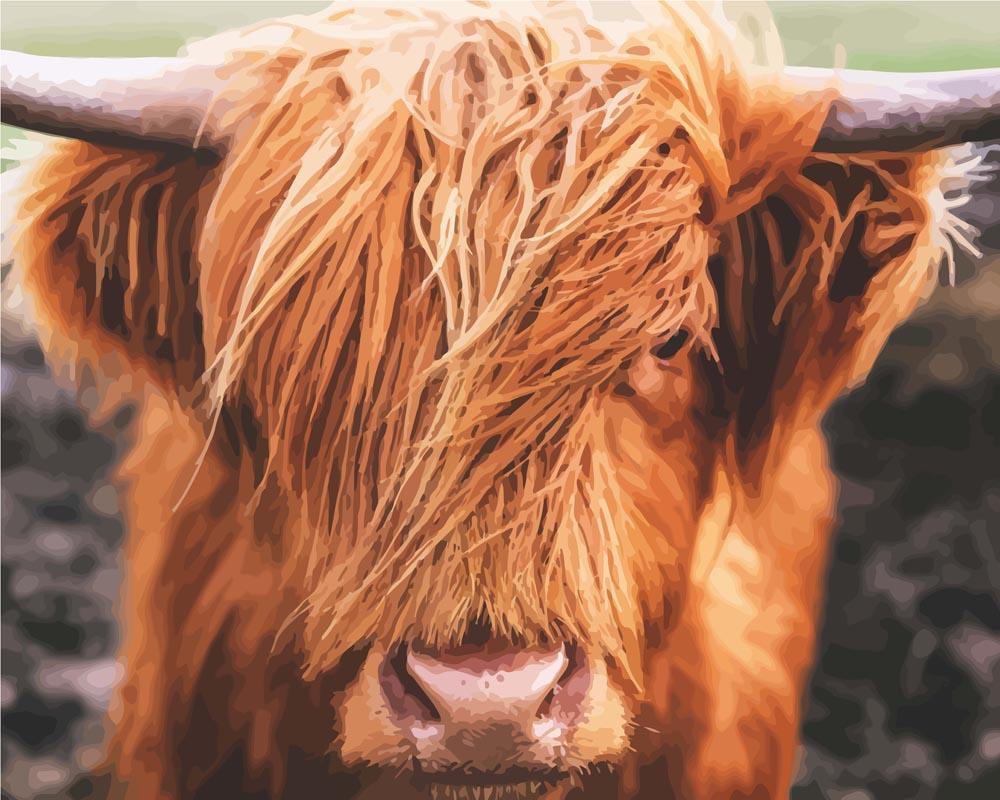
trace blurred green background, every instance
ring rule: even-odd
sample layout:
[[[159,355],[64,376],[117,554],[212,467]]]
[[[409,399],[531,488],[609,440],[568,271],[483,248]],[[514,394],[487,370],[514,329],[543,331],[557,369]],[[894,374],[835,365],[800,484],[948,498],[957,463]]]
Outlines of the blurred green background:
[[[862,69],[925,70],[1000,66],[1000,1],[934,0],[927,2],[850,2],[785,0],[769,4],[785,47],[787,61],[792,65],[832,66],[837,45],[846,51],[846,67]],[[266,18],[321,10],[330,3],[298,0],[269,0],[189,2],[153,0],[124,0],[97,2],[82,0],[3,0],[0,39],[4,48],[49,55],[108,56],[173,55],[185,42]],[[4,125],[1,141],[6,148],[19,134]],[[3,169],[12,163],[6,158]]]
[[[1000,1],[934,0],[927,2],[879,2],[778,0],[769,4],[785,43],[790,64],[824,66],[832,63],[834,45],[841,43],[846,47],[849,67],[875,69],[952,69],[1000,65]],[[94,2],[83,0],[3,0],[0,34],[4,47],[44,54],[97,55],[171,55],[187,40],[270,17],[321,10],[331,3],[299,0],[246,0],[231,2],[136,1]]]

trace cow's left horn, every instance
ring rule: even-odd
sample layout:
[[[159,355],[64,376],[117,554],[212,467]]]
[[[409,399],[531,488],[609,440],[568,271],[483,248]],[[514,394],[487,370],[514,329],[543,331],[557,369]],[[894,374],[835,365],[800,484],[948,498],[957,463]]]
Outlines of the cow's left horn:
[[[852,70],[833,70],[798,68],[786,70],[789,77],[804,90],[835,89],[839,95],[832,105],[814,149],[818,152],[851,153],[870,151],[904,152],[1000,138],[1000,69],[988,69],[930,73],[898,73]]]
[[[198,63],[184,57],[162,58],[85,58],[49,57],[2,51],[2,121],[23,128],[105,144],[152,148],[198,150],[221,155],[225,143],[221,134],[210,125],[209,110],[220,86],[216,65]]]

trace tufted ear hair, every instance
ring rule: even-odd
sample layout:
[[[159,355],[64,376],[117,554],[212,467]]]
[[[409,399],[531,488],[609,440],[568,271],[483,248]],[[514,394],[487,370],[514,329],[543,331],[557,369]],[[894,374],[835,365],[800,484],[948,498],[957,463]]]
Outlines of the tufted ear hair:
[[[780,440],[774,434],[777,421],[822,414],[839,393],[864,378],[893,328],[902,322],[934,286],[942,259],[951,259],[954,244],[969,246],[971,231],[953,216],[953,209],[967,199],[970,184],[982,173],[981,161],[965,149],[902,155],[835,155],[810,157],[755,205],[719,229],[720,246],[709,266],[720,302],[720,324],[715,336],[727,401],[740,442],[751,450],[755,443]]]
[[[19,205],[14,227],[14,280],[33,301],[33,311],[48,353],[82,390],[92,386],[107,401],[130,393],[139,370],[174,392],[191,388],[204,365],[198,302],[198,269],[194,256],[210,171],[193,157],[100,148],[78,142],[62,142],[55,146],[25,177],[31,188]]]
[[[46,140],[41,156],[18,167],[20,189],[10,205],[14,213],[10,223],[13,281],[30,301],[48,356],[66,371],[82,393],[93,387],[106,409],[136,393],[149,380],[186,401],[206,368],[203,320],[204,287],[197,249],[225,162],[211,142],[231,142],[255,124],[260,112],[304,56],[293,40],[295,29],[275,22],[221,34],[191,45],[189,57],[174,59],[92,60],[93,70],[67,73],[67,61],[7,54],[4,64],[4,111],[15,123],[84,140]],[[72,129],[73,115],[62,118],[56,113],[63,101],[78,109],[90,121],[83,131]],[[164,68],[199,102],[190,105],[159,80]],[[135,94],[125,83],[135,77],[130,62],[146,77],[148,93]],[[206,65],[207,72],[170,72],[187,63]],[[179,103],[192,113],[173,118],[163,110]],[[210,134],[201,122],[218,124]],[[193,147],[188,133],[200,131]],[[201,75],[202,83],[184,83]]]

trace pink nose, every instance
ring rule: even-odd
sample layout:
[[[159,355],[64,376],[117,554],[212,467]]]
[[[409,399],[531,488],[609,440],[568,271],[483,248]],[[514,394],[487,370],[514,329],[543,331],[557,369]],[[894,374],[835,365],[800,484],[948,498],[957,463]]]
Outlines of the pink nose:
[[[408,648],[404,665],[407,673],[432,702],[442,721],[462,725],[507,722],[526,727],[535,719],[550,694],[554,692],[569,663],[564,645],[550,649],[543,648],[525,649],[499,645],[476,648],[461,648],[448,652],[431,654]]]

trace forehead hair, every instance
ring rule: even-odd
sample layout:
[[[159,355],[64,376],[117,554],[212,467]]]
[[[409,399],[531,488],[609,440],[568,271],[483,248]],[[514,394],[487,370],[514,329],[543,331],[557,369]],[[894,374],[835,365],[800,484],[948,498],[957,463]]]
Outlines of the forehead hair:
[[[718,312],[706,265],[714,244],[712,224],[751,205],[780,174],[800,163],[823,116],[820,104],[753,92],[736,65],[726,29],[699,6],[657,7],[629,28],[599,23],[576,3],[494,7],[475,2],[410,11],[364,7],[287,20],[201,47],[229,46],[233,77],[218,104],[239,135],[220,171],[199,244],[208,374],[216,412],[245,407],[260,426],[262,486],[271,481],[301,498],[309,536],[300,537],[308,575],[330,575],[331,565],[368,578],[349,600],[339,596],[336,620],[367,618],[348,611],[375,587],[396,588],[456,530],[473,542],[515,531],[534,532],[525,565],[554,545],[565,470],[583,453],[571,431],[618,369],[654,338],[685,328],[707,349]],[[600,580],[591,589],[594,607],[607,606]],[[320,594],[335,582],[316,578]]]
[[[706,221],[744,207],[802,154],[775,135],[784,132],[793,140],[818,116],[811,105],[780,113],[766,103],[737,128],[736,119],[752,99],[728,47],[728,32],[699,5],[645,8],[645,19],[627,25],[598,22],[576,3],[514,6],[516,15],[483,3],[448,4],[410,12],[366,6],[272,24],[242,35],[229,58],[252,65],[237,73],[219,104],[234,118],[252,109],[256,118],[223,168],[200,248],[208,310],[207,342],[216,402],[245,388],[274,433],[333,383],[347,360],[381,361],[402,344],[415,364],[428,362],[483,388],[472,371],[490,361],[490,374],[511,369],[528,392],[572,378],[591,384],[649,336],[668,334],[685,324],[706,343],[717,314],[705,264],[713,243]],[[308,374],[311,397],[291,396],[288,384]],[[249,50],[241,41],[268,44],[265,51]],[[357,353],[344,353],[353,338],[363,342]],[[418,380],[408,386],[415,398],[426,387]]]

